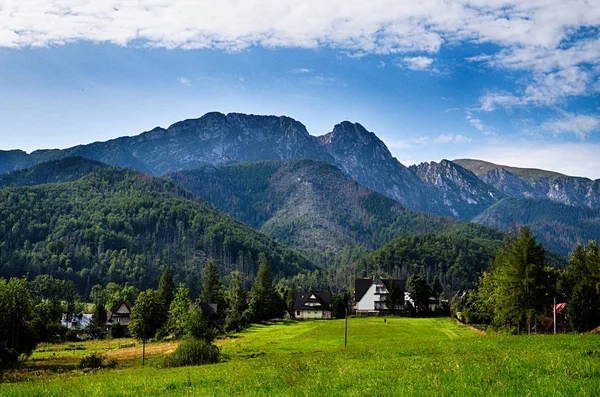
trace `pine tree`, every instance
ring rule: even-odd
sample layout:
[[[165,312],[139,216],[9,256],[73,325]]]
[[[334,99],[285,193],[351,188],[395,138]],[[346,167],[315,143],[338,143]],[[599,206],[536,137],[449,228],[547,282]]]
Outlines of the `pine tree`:
[[[571,255],[568,266],[563,275],[563,286],[565,294],[568,298],[567,311],[567,318],[572,329],[578,332],[584,332],[594,328],[600,324],[600,247],[596,242],[592,241],[585,247],[579,245]]]
[[[247,307],[247,294],[244,290],[243,285],[243,281],[241,275],[238,271],[235,271],[230,274],[231,281],[230,282],[228,294],[228,307],[226,313],[226,321],[225,328],[227,332],[243,328],[248,322],[244,313]]]
[[[101,303],[95,304],[95,308],[92,319],[93,324],[97,327],[101,327],[106,323],[107,319],[107,312],[105,306]]]
[[[431,287],[432,291],[437,298],[441,297],[440,296],[444,291],[444,290],[440,281],[439,275],[436,275],[433,282]]]
[[[260,322],[269,320],[281,316],[283,311],[283,303],[273,284],[273,277],[268,264],[266,258],[262,257],[257,276],[251,294],[251,302],[248,310],[251,318],[255,322]]]
[[[204,267],[203,280],[203,287],[201,295],[201,301],[205,303],[216,304],[218,313],[222,316],[226,310],[226,304],[224,291],[224,287],[220,279],[217,268],[213,259],[211,257]]]
[[[491,269],[496,285],[494,312],[494,321],[497,326],[517,327],[519,331],[524,324],[528,330],[534,325],[538,317],[544,314],[547,307],[547,293],[549,288],[547,274],[544,270],[544,262],[545,256],[544,249],[541,245],[537,244],[528,227],[523,227],[519,237],[513,242],[509,242],[499,250]]]
[[[175,288],[173,280],[171,275],[167,268],[165,269],[160,279],[157,291],[161,299],[166,310],[168,310],[172,301],[173,301]]]

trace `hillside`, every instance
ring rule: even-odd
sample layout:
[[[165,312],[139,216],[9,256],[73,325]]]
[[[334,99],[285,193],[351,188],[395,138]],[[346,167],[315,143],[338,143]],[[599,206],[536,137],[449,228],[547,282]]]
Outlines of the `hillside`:
[[[107,165],[99,162],[78,157],[71,157],[63,159],[52,161],[40,164],[28,169],[15,171],[5,174],[0,174],[0,188],[15,186],[30,186],[51,183],[69,182],[77,180],[99,169],[108,167]]]
[[[497,249],[503,242],[501,235],[492,235],[477,237],[471,235],[467,237],[451,232],[431,234],[402,236],[386,244],[379,249],[370,253],[356,262],[341,269],[340,273],[360,275],[365,276],[373,273],[389,275],[396,278],[407,279],[410,274],[423,274],[430,284],[437,275],[445,289],[450,292],[473,287],[483,272],[488,269]]]
[[[203,265],[210,256],[215,258],[223,273],[236,269],[251,276],[256,272],[260,254],[265,254],[275,275],[282,276],[315,269],[314,265],[304,257],[247,226],[238,222],[196,198],[173,183],[134,171],[114,168],[100,168],[75,181],[26,187],[8,187],[0,190],[0,277],[24,276],[33,277],[41,273],[74,280],[82,294],[88,292],[91,285],[110,281],[133,284],[141,288],[154,287],[165,266],[172,270],[176,282],[184,282],[197,294],[200,283]],[[72,161],[80,160],[65,160],[65,171]],[[34,170],[22,175],[33,175]],[[55,169],[61,168],[55,163]]]
[[[523,199],[506,198],[498,202],[476,217],[473,221],[504,230],[510,230],[524,225],[528,225],[541,243],[548,249],[556,252],[565,256],[572,251],[577,244],[584,244],[591,240],[600,240],[600,209],[592,209],[575,207],[553,202],[549,200]]]
[[[455,230],[463,225],[451,219],[407,210],[394,201],[355,182],[338,169],[326,163],[306,160],[287,162],[264,162],[242,163],[218,168],[206,167],[196,170],[168,173],[166,177],[241,221],[265,233],[279,241],[304,253],[319,263],[329,267],[355,259],[367,250],[375,249],[396,237],[407,234]],[[488,233],[488,228],[472,224],[471,236]]]

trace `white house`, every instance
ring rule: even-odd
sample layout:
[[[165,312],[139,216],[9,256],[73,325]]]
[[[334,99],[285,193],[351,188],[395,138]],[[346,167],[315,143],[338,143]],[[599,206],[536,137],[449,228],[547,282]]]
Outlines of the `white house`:
[[[404,290],[405,281],[400,280],[373,278],[368,278],[364,279],[355,279],[354,303],[355,302],[354,308],[357,314],[376,314],[384,312],[388,312],[401,309],[403,305],[393,308],[388,308],[386,305],[387,296],[393,291],[398,297],[405,297]]]
[[[330,306],[331,300],[330,294],[326,292],[298,292],[295,301],[295,319],[332,319],[332,311]]]
[[[61,321],[62,325],[70,329],[84,329],[92,320],[94,314],[88,313],[82,313],[84,314],[79,314],[75,316],[69,321],[66,320],[66,315],[63,314]]]

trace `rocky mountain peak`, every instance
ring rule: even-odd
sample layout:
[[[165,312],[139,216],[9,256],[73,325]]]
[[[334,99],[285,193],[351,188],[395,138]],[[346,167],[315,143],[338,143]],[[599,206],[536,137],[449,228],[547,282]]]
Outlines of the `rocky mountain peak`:
[[[445,207],[449,209],[452,216],[461,219],[469,219],[497,201],[502,196],[497,190],[481,181],[474,173],[451,161],[447,160],[443,160],[438,163],[432,161],[429,163],[425,162],[418,165],[414,165],[408,168],[424,182],[434,188],[441,197],[441,203]]]
[[[325,146],[330,153],[340,152],[362,156],[366,156],[371,159],[388,160],[393,158],[387,147],[374,133],[369,131],[359,123],[354,123],[345,121],[334,126],[333,131],[317,139]]]

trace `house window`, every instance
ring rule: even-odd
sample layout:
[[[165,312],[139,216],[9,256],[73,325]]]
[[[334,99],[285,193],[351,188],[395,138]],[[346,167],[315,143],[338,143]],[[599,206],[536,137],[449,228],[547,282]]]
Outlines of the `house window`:
[[[300,311],[298,309],[296,312],[297,317],[298,316],[300,315]]]

